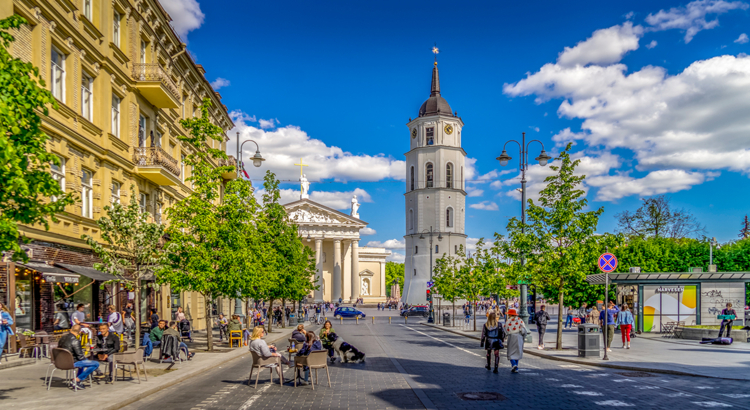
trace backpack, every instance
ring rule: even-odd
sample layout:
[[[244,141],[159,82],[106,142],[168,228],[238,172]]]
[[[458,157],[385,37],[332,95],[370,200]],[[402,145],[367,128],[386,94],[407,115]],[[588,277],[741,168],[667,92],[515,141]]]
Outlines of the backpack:
[[[492,339],[499,339],[500,337],[500,326],[498,325],[497,327],[493,328],[487,328],[487,338]]]

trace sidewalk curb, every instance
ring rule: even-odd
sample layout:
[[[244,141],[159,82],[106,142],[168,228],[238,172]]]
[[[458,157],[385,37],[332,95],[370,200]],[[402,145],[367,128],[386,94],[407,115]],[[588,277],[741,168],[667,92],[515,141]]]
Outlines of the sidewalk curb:
[[[129,398],[102,408],[102,410],[116,410],[127,406],[165,389],[185,381],[193,377],[204,374],[205,372],[225,364],[238,358],[245,354],[249,354],[249,350],[241,349],[245,346],[241,346],[237,351],[227,354],[229,357],[219,362],[204,368],[198,369],[188,373],[186,373],[181,377],[159,386],[155,386],[149,389],[140,392],[129,397]],[[290,328],[289,332],[285,332],[280,336],[270,341],[272,343],[282,340],[296,328],[296,325],[294,328]]]
[[[654,373],[705,378],[724,380],[740,381],[747,382],[747,379],[742,379],[718,377],[663,369],[654,369],[630,366],[607,364],[599,362],[591,362],[546,355],[529,349],[524,349],[524,353],[547,359],[582,365],[633,371],[640,371]],[[478,340],[482,339],[476,336],[460,333],[451,329],[447,329],[432,325],[423,322],[419,324],[443,331]]]

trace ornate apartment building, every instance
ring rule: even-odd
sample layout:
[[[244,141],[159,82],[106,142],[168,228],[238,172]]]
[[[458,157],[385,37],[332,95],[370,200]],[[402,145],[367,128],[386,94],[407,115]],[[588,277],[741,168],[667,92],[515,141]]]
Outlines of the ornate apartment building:
[[[104,303],[119,304],[130,296],[95,284],[67,299],[68,292],[91,282],[101,282],[104,278],[80,268],[92,268],[95,258],[80,237],[85,234],[98,238],[96,220],[105,215],[104,207],[115,202],[131,201],[131,185],[138,204],[158,222],[163,222],[164,209],[190,193],[190,185],[184,181],[191,173],[182,162],[189,149],[175,138],[185,132],[178,120],[200,114],[199,106],[205,97],[213,102],[210,115],[214,123],[226,130],[234,127],[226,108],[205,77],[204,68],[193,61],[184,44],[170,26],[171,18],[156,0],[5,0],[0,3],[0,19],[16,13],[29,22],[13,33],[15,40],[10,50],[13,55],[39,68],[41,78],[57,100],[58,106],[43,118],[43,130],[50,137],[47,148],[61,159],[61,165],[50,170],[64,190],[75,193],[79,200],[64,211],[46,232],[41,226],[24,226],[22,232],[34,240],[28,247],[33,262],[24,266],[6,260],[0,263],[0,299],[15,307],[16,323],[32,329],[51,328],[56,314],[69,308],[59,306],[59,300],[86,304],[91,319],[101,315]],[[169,318],[178,304],[183,307],[198,329],[205,314],[201,295],[171,294],[165,286],[146,295],[143,305],[157,307],[161,316]],[[225,149],[225,142],[210,141],[213,147]],[[235,178],[232,172],[226,178]]]

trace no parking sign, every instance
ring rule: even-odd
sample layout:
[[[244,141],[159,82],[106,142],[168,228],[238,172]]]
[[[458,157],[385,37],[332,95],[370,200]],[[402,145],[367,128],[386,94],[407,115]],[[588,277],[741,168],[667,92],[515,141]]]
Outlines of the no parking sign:
[[[598,265],[599,269],[606,273],[610,273],[614,271],[618,264],[618,260],[613,254],[609,253],[605,253],[599,256]]]

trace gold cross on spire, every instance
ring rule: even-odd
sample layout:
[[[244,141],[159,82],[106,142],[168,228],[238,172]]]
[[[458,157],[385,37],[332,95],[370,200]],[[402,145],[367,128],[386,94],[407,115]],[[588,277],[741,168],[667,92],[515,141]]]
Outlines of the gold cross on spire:
[[[300,175],[302,178],[303,172],[303,167],[308,166],[310,165],[308,165],[303,163],[302,158],[300,158],[300,163],[298,164],[293,164],[296,166],[300,166]]]
[[[432,50],[432,51],[435,55],[435,65],[437,65],[437,56],[439,53],[439,49],[436,47],[436,43],[435,45]]]
[[[300,163],[298,164],[293,164],[296,166],[300,166],[300,189],[301,193],[305,194],[305,189],[303,189],[303,185],[306,181],[307,180],[303,178],[303,167],[310,166],[308,165],[303,163],[303,161],[301,157],[300,159]]]

